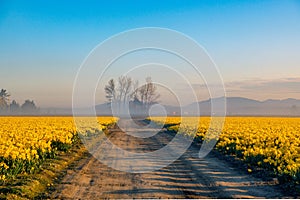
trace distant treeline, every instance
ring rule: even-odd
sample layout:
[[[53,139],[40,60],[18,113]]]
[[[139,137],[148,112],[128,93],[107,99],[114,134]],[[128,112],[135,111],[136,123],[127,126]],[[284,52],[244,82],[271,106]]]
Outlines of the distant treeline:
[[[20,105],[17,101],[14,100],[10,101],[10,95],[7,90],[3,89],[1,89],[0,94],[0,114],[11,114],[15,115],[22,114],[38,114],[39,112],[39,108],[36,106],[34,101],[32,100],[25,100],[23,104]]]

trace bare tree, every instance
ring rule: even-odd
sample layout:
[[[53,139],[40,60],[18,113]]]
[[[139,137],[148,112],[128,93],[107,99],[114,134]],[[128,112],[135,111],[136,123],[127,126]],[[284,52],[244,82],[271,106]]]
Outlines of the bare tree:
[[[160,96],[157,92],[157,88],[153,82],[152,81],[151,77],[147,77],[146,80],[146,84],[142,86],[139,90],[140,95],[140,99],[143,104],[148,110],[149,106],[157,102],[157,101]]]
[[[119,76],[117,86],[112,78],[105,87],[106,97],[111,104],[116,110],[120,115],[120,113],[124,114],[127,112],[126,108],[130,108],[126,107],[133,103],[134,104],[139,104],[132,107],[137,108],[139,107],[142,112],[148,112],[149,106],[155,103],[159,97],[159,94],[157,94],[157,89],[155,85],[152,81],[151,77],[146,77],[146,84],[140,87],[138,81],[133,81],[131,77],[125,76]]]
[[[105,87],[106,97],[111,104],[113,104],[113,106],[117,106],[118,112],[124,112],[124,111],[126,104],[130,102],[132,93],[132,87],[133,83],[132,78],[125,76],[120,76],[118,79],[117,86],[115,83],[113,79],[111,79]]]
[[[105,86],[105,89],[106,97],[110,103],[116,100],[116,88],[115,84],[114,79],[110,79],[108,83],[109,84]]]
[[[129,101],[131,96],[132,84],[133,82],[131,78],[129,77],[125,77],[124,92],[123,99],[123,103],[127,102]]]
[[[132,87],[133,90],[130,96],[130,98],[134,100],[138,100],[139,85],[139,83],[137,79],[136,81],[134,81],[132,85],[133,89]]]
[[[145,102],[146,97],[145,99],[146,93],[146,86],[144,85],[140,87],[138,91],[139,95],[140,95],[139,99],[142,104],[146,103]]]
[[[122,76],[118,78],[117,94],[117,101],[120,102],[121,102],[122,98],[123,100],[124,88],[125,82],[125,78],[126,77]]]
[[[124,103],[125,102],[129,100],[130,100],[130,96],[132,88],[132,79],[130,77],[124,76],[120,76],[118,79],[118,86],[117,90],[118,90],[117,100]]]
[[[122,76],[118,78],[118,97],[117,99],[119,107],[120,112],[122,113],[126,112],[126,105],[129,104],[132,87],[132,79],[130,77],[124,76]]]

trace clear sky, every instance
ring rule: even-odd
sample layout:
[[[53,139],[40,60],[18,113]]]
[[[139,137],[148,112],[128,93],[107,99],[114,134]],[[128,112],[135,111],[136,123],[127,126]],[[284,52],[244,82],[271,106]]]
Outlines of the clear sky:
[[[262,0],[240,1],[188,1],[177,0],[155,1],[65,1],[0,1],[0,88],[6,88],[11,94],[11,99],[15,99],[21,103],[26,99],[33,99],[41,107],[71,107],[73,81],[80,65],[92,49],[102,41],[115,34],[130,29],[144,27],[160,27],[172,29],[183,33],[193,38],[206,49],[219,68],[224,80],[228,96],[242,96],[262,100],[270,98],[280,99],[289,98],[300,98],[300,1],[284,1],[278,0],[266,1]]]

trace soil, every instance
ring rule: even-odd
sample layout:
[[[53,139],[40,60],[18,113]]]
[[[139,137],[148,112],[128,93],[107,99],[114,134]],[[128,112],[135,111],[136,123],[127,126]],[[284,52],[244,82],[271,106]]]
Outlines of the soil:
[[[252,176],[239,167],[232,164],[214,153],[211,153],[203,159],[198,159],[198,153],[201,146],[193,143],[183,155],[171,164],[161,169],[152,172],[142,173],[132,173],[116,170],[105,165],[90,154],[79,161],[71,168],[67,170],[65,175],[59,182],[55,184],[53,190],[46,198],[51,199],[99,199],[106,198],[113,199],[136,198],[170,198],[174,199],[183,198],[280,198],[290,198],[278,185],[278,181],[271,179],[265,179]],[[108,139],[120,148],[133,152],[149,152],[154,151],[168,144],[173,139],[174,134],[164,129],[154,136],[147,138],[141,138],[126,134],[119,128],[110,128]],[[122,159],[114,159],[114,166],[124,165]],[[130,131],[142,131],[138,127]]]

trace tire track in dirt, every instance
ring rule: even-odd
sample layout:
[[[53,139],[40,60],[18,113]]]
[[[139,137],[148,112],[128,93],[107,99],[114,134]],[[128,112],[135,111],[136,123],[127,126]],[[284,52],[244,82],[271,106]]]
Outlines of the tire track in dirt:
[[[168,166],[156,171],[147,173],[131,173],[119,171],[111,168],[103,164],[91,155],[81,160],[73,169],[69,169],[61,182],[55,185],[55,190],[49,195],[48,199],[92,199],[111,198],[115,199],[126,198],[280,198],[285,197],[276,184],[270,181],[264,181],[246,174],[238,169],[232,167],[225,162],[210,154],[204,159],[198,159],[199,146],[193,144],[180,158]],[[119,147],[135,152],[149,152],[159,149],[170,142],[175,135],[164,130],[152,137],[148,138],[139,138],[128,135],[117,128],[110,130],[109,140]],[[117,165],[122,161],[116,160],[114,164]],[[141,131],[137,128],[135,131]]]

